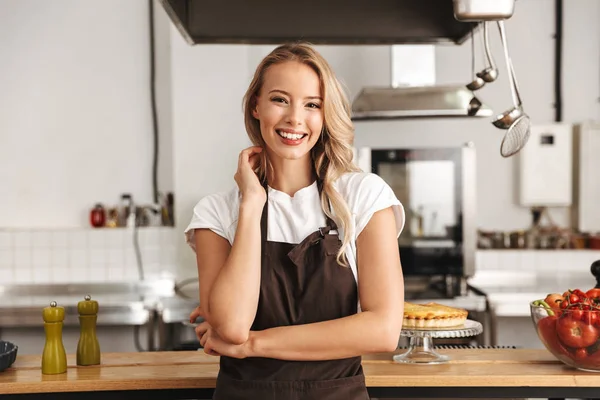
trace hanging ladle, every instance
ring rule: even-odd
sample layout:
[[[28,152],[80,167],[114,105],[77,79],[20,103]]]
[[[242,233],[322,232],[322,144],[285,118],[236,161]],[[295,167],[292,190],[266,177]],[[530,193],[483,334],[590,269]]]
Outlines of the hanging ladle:
[[[473,29],[471,32],[471,39],[472,61],[472,65],[471,65],[473,80],[469,83],[465,87],[471,91],[475,91],[481,88],[485,85],[485,81],[475,73],[475,57],[474,36]]]
[[[475,116],[481,107],[482,106],[482,102],[474,95],[472,99],[470,101],[467,108],[467,115],[470,116]]]
[[[513,108],[506,111],[496,117],[492,124],[500,129],[508,129],[517,119],[523,115],[522,104],[516,80],[512,66],[512,62],[509,55],[504,26],[504,21],[497,21],[498,27],[499,29],[505,56],[507,68],[507,73],[511,89],[511,95],[513,103]]]
[[[507,41],[505,32],[504,21],[497,21],[505,54],[508,75],[511,86],[511,92],[514,108],[506,111],[497,117],[493,124],[497,127],[506,131],[500,147],[500,152],[503,157],[509,157],[519,152],[526,144],[529,141],[531,125],[529,116],[523,110],[522,103],[512,61],[509,56]]]
[[[483,39],[484,51],[487,62],[488,65],[481,71],[475,75],[480,78],[486,82],[492,82],[496,80],[498,76],[498,70],[494,62],[490,49],[489,43],[489,39],[488,22],[483,22]]]

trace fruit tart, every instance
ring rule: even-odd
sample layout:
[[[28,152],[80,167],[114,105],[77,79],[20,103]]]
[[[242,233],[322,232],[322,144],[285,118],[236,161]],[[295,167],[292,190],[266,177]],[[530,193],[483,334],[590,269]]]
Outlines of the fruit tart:
[[[449,328],[461,326],[465,323],[468,313],[466,310],[442,305],[437,303],[417,304],[405,302],[404,309],[403,328],[422,328],[426,329],[431,328]]]

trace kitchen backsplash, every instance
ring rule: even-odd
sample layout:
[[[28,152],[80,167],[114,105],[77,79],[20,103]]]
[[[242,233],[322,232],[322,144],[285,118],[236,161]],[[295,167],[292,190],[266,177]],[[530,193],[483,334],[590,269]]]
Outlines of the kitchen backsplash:
[[[21,283],[126,282],[139,280],[132,230],[127,228],[75,228],[44,230],[0,229],[0,284]],[[491,292],[512,292],[551,291],[577,287],[588,288],[596,284],[590,272],[590,263],[600,259],[600,250],[477,250],[476,255],[476,274],[469,283]],[[146,279],[163,278],[177,278],[176,240],[183,240],[179,230],[171,227],[138,227],[138,240]]]
[[[58,283],[135,281],[139,280],[139,275],[134,244],[133,230],[125,228],[98,229],[88,228],[74,228],[70,229],[23,230],[19,229],[0,230],[0,284],[19,283]],[[172,277],[176,275],[176,255],[175,250],[176,230],[169,227],[138,227],[138,239],[145,279]]]

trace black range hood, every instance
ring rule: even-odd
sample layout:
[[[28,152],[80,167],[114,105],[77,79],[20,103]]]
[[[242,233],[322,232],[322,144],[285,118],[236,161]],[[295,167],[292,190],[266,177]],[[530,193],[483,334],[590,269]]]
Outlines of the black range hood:
[[[442,43],[461,44],[470,34],[476,23],[457,21],[454,16],[453,0],[224,0],[159,0],[173,22],[188,43],[193,44],[213,43],[248,44],[278,44],[289,41],[304,40],[314,44],[355,45],[427,44]]]

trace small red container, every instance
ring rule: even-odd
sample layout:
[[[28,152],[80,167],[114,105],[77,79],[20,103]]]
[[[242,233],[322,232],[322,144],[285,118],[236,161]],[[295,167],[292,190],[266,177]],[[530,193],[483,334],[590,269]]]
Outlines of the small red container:
[[[90,223],[92,226],[97,228],[106,226],[105,225],[106,219],[106,213],[104,207],[100,204],[96,204],[92,210],[90,212]]]

